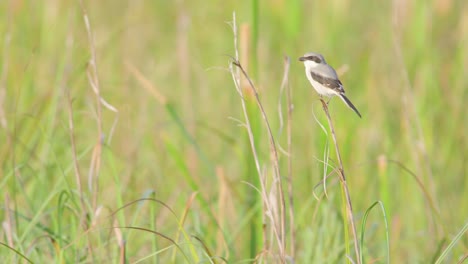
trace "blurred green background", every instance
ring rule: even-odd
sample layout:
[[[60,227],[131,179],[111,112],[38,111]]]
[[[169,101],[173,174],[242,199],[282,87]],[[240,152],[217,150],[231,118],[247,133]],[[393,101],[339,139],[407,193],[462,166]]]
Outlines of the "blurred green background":
[[[333,0],[329,1],[276,0],[272,1],[87,1],[83,2],[93,35],[100,94],[117,112],[98,104],[89,80],[93,80],[92,51],[80,1],[46,1],[9,0],[0,2],[0,163],[0,218],[2,222],[0,257],[10,263],[25,261],[19,254],[37,263],[97,263],[102,262],[187,263],[250,263],[263,249],[261,203],[253,186],[259,188],[246,131],[236,120],[244,120],[240,100],[228,69],[231,56],[235,55],[231,25],[235,11],[238,27],[249,30],[240,60],[254,81],[272,127],[277,146],[286,149],[287,135],[278,115],[278,102],[282,101],[282,114],[286,117],[286,100],[280,94],[284,55],[291,57],[289,81],[294,109],[292,113],[292,151],[287,155],[280,151],[281,172],[286,178],[288,157],[292,162],[295,237],[287,239],[287,253],[298,263],[342,263],[346,261],[345,248],[351,242],[344,239],[339,185],[335,173],[327,181],[327,197],[323,196],[324,156],[329,147],[331,165],[336,166],[334,147],[313,116],[327,128],[326,119],[317,96],[305,77],[302,63],[296,59],[308,51],[320,52],[339,73],[348,95],[364,117],[360,119],[338,99],[332,99],[330,106],[350,190],[359,234],[365,229],[363,254],[367,263],[386,263],[388,253],[392,263],[430,263],[438,259],[457,233],[462,237],[449,250],[441,263],[455,263],[468,255],[468,237],[462,228],[468,222],[467,137],[468,121],[465,103],[468,99],[468,2],[462,0],[368,1]],[[261,165],[267,176],[272,173],[266,130],[261,117],[252,110],[252,119]],[[380,210],[372,210],[365,228],[361,226],[364,213],[376,201],[383,201],[391,243],[385,240],[385,222]],[[70,131],[70,113],[75,126]]]

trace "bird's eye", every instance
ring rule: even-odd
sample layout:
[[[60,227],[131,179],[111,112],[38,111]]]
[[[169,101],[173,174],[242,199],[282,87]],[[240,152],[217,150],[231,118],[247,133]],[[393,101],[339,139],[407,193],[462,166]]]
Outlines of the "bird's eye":
[[[313,61],[317,63],[321,63],[321,59],[319,57],[315,56],[309,56],[308,59]]]

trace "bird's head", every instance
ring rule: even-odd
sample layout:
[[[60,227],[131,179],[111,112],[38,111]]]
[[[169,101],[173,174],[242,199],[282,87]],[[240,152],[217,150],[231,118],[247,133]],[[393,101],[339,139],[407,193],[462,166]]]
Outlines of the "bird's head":
[[[310,52],[305,54],[301,58],[300,56],[299,61],[302,61],[306,67],[314,67],[320,64],[326,64],[326,62],[323,56],[320,54],[312,52]]]

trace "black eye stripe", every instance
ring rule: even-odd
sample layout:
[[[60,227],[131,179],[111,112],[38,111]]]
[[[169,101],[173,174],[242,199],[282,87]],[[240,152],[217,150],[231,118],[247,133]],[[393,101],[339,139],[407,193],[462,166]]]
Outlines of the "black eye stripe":
[[[321,59],[319,57],[315,56],[311,55],[313,56],[308,56],[307,59],[313,61],[317,63],[321,63]]]

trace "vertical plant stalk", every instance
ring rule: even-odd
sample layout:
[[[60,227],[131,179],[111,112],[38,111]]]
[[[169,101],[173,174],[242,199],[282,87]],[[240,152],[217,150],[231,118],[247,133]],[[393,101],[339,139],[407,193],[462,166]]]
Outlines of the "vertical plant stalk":
[[[69,80],[69,70],[64,70],[62,83],[61,85],[66,98],[67,107],[68,113],[68,120],[69,136],[71,148],[73,163],[73,167],[75,176],[75,180],[78,191],[80,202],[80,222],[84,230],[88,229],[87,216],[87,211],[83,189],[82,176],[79,165],[76,145],[75,134],[75,129],[73,115],[74,115],[73,108],[73,102],[70,93],[70,88],[67,84]],[[71,64],[71,51],[73,40],[73,36],[70,32],[67,37],[66,46],[66,50],[65,65]],[[66,69],[67,67],[63,68]]]
[[[127,263],[126,248],[126,242],[123,236],[121,229],[117,228],[113,228],[115,236],[119,249],[118,254],[119,258],[118,263],[123,264]],[[114,219],[114,226],[118,226],[118,222],[117,219]]]
[[[266,125],[268,132],[270,147],[270,152],[272,155],[274,171],[275,176],[274,180],[276,184],[279,191],[279,200],[280,204],[279,219],[279,234],[278,240],[281,257],[284,257],[284,251],[285,245],[284,241],[285,235],[285,201],[283,188],[281,182],[281,177],[279,167],[279,160],[276,145],[266,113],[261,103],[256,89],[248,75],[244,70],[240,62],[236,61],[232,63],[240,69],[242,73],[248,81],[253,92],[258,106],[261,112],[262,117]]]
[[[295,250],[296,234],[294,216],[294,210],[293,187],[292,164],[292,116],[293,106],[292,102],[291,89],[289,86],[289,79],[286,80],[287,96],[287,144],[288,148],[287,150],[289,155],[288,160],[288,184],[289,206],[289,210],[290,232],[290,246],[291,250],[290,253],[292,258],[295,259]],[[287,61],[287,72],[286,77],[289,72],[290,58],[286,56],[285,60]]]
[[[89,191],[92,197],[92,205],[94,213],[93,218],[98,216],[100,210],[97,204],[97,199],[99,191],[99,177],[101,164],[102,148],[104,138],[102,120],[102,106],[103,106],[117,114],[113,124],[109,138],[112,138],[112,132],[114,129],[118,119],[118,110],[103,99],[100,93],[100,85],[98,75],[96,50],[95,48],[94,39],[89,20],[87,12],[84,5],[83,0],[79,1],[82,10],[85,26],[87,33],[91,56],[87,68],[87,73],[88,81],[95,95],[97,116],[97,141],[92,153],[91,162],[88,175],[88,181]],[[92,261],[94,260],[93,247],[88,238],[88,250]],[[95,221],[91,221],[91,226],[97,222]]]
[[[281,132],[283,128],[283,120],[281,98],[284,90],[286,90],[287,114],[286,126],[287,148],[287,183],[288,191],[289,213],[290,255],[293,260],[295,256],[295,236],[296,236],[294,224],[294,207],[292,177],[292,139],[291,135],[292,129],[292,114],[293,108],[291,96],[291,90],[289,85],[289,81],[290,59],[287,55],[284,58],[284,65],[283,78],[280,90],[280,94],[281,94],[278,106],[278,111],[280,119]]]
[[[285,244],[284,240],[285,236],[285,202],[283,188],[281,182],[279,167],[278,156],[275,143],[268,119],[261,103],[256,89],[248,75],[238,60],[239,56],[237,45],[237,29],[235,16],[234,12],[232,26],[234,35],[235,57],[230,64],[230,71],[237,91],[241,98],[241,102],[245,119],[245,127],[246,127],[256,167],[260,180],[261,193],[267,210],[266,211],[271,213],[265,215],[271,219],[274,235],[277,241],[279,253],[280,262],[285,263]],[[261,169],[259,160],[255,145],[253,133],[250,123],[244,96],[240,81],[241,77],[241,73],[247,80],[256,100],[257,105],[260,111],[268,131],[270,149],[274,170],[274,185],[275,183],[279,192],[279,197],[278,197],[280,206],[278,219],[274,216],[273,212],[277,212],[271,205],[262,174],[264,174]],[[235,71],[233,65],[237,67]]]
[[[102,129],[102,109],[100,101],[100,85],[98,75],[96,54],[94,42],[94,39],[86,9],[82,0],[80,0],[80,4],[82,9],[84,21],[87,33],[90,49],[91,57],[88,63],[87,75],[89,84],[92,88],[96,98],[97,124],[97,129],[98,135],[96,144],[93,150],[91,162],[88,177],[88,184],[89,190],[92,195],[92,200],[93,208],[96,209],[97,207],[97,196],[99,188],[98,183],[99,183],[98,179],[100,168],[101,161],[102,143],[102,138],[103,134]]]
[[[92,154],[91,163],[88,176],[88,181],[89,189],[92,195],[93,203],[93,209],[97,210],[97,199],[99,188],[99,183],[98,178],[99,178],[101,162],[102,146],[104,139],[102,120],[102,106],[115,113],[117,113],[109,134],[109,141],[112,136],[113,132],[118,120],[118,110],[113,106],[107,102],[101,97],[100,88],[100,84],[98,76],[97,59],[93,33],[90,24],[86,9],[83,3],[83,0],[80,0],[80,5],[82,9],[83,17],[87,33],[91,56],[88,66],[87,73],[88,81],[95,95],[96,100],[97,122],[97,128],[98,132],[97,141]]]
[[[346,181],[345,173],[340,153],[338,144],[335,133],[333,124],[328,109],[327,103],[322,99],[320,99],[325,113],[327,117],[330,129],[332,134],[332,138],[334,142],[336,153],[339,165],[339,177],[342,189],[345,195],[346,213],[347,213],[348,223],[351,227],[352,234],[354,242],[354,246],[356,257],[357,263],[360,264],[360,257],[359,259],[360,254],[359,243],[356,228],[354,221],[352,205],[351,198],[348,187]]]
[[[247,195],[247,204],[248,208],[257,208],[254,213],[249,224],[250,240],[249,242],[250,258],[255,258],[257,254],[259,245],[264,245],[263,250],[267,252],[267,237],[265,232],[263,232],[264,220],[263,216],[264,214],[261,209],[262,200],[262,196],[255,189],[249,189]],[[251,124],[254,140],[258,142],[260,135],[261,128],[255,101],[254,97],[248,84],[246,79],[240,76],[240,80],[241,88],[247,103],[247,113],[251,119]],[[240,60],[244,62],[244,69],[249,69],[249,60],[251,57],[251,48],[252,44],[251,39],[251,26],[247,23],[242,23],[239,28]],[[247,181],[255,186],[260,186],[260,178],[256,174],[256,169],[254,163],[249,156],[246,156],[246,173]],[[248,138],[246,138],[245,143],[247,148],[251,146]]]
[[[74,134],[74,128],[73,113],[72,102],[69,89],[66,88],[65,91],[67,99],[68,113],[68,119],[70,139],[72,151],[73,164],[76,183],[78,188],[78,190],[80,197],[80,201],[81,211],[83,214],[81,223],[84,225],[83,228],[87,229],[86,220],[86,214],[84,213],[86,210],[82,185],[81,180],[81,173],[79,167],[75,141]]]

